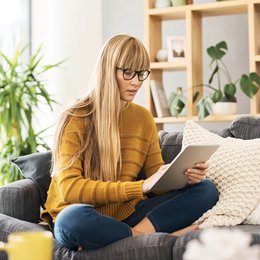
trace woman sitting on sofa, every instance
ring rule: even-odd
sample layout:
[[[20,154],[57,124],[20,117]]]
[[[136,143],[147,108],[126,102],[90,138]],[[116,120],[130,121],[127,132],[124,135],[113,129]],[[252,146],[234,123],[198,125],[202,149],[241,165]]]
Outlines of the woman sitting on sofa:
[[[96,65],[95,75],[92,85],[93,89],[83,98],[64,112],[57,131],[55,145],[53,151],[53,166],[52,179],[45,205],[46,209],[42,214],[42,219],[48,222],[54,228],[54,235],[58,242],[67,248],[80,248],[91,249],[98,248],[127,237],[141,235],[145,233],[164,232],[180,235],[188,231],[198,229],[197,225],[191,224],[218,201],[218,193],[213,183],[203,179],[207,165],[201,162],[185,172],[191,185],[183,189],[162,194],[151,197],[146,196],[150,184],[165,166],[161,156],[156,126],[149,111],[142,107],[131,102],[149,74],[150,62],[147,53],[142,43],[134,37],[123,35],[119,35],[110,39],[103,47]],[[147,179],[136,181],[137,177],[143,166]]]

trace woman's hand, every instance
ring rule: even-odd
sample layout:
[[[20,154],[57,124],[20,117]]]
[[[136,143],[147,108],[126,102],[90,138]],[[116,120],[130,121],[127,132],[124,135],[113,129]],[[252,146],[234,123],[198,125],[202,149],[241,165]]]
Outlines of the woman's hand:
[[[143,185],[143,193],[145,194],[149,192],[149,188],[154,182],[156,180],[160,177],[162,173],[169,165],[170,164],[166,164],[166,165],[161,166],[158,171],[148,178],[144,180]]]
[[[184,174],[188,177],[188,183],[191,184],[195,184],[201,182],[204,178],[206,174],[205,171],[208,167],[209,166],[205,163],[197,163],[194,167],[187,169]]]

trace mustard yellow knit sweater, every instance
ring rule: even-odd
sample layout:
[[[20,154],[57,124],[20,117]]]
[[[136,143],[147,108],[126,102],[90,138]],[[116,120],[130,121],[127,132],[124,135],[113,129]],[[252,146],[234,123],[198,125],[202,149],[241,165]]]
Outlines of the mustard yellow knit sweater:
[[[122,124],[120,128],[121,151],[122,157],[122,169],[118,181],[114,182],[107,181],[107,182],[93,180],[84,178],[84,173],[82,159],[80,159],[70,168],[61,172],[53,177],[48,192],[47,200],[45,204],[45,209],[41,214],[42,219],[48,223],[55,220],[60,211],[71,204],[80,203],[94,205],[97,211],[121,221],[133,213],[138,202],[146,198],[142,191],[142,186],[143,180],[136,182],[136,178],[141,168],[144,167],[147,178],[155,173],[163,163],[158,140],[157,130],[151,114],[144,108],[133,103],[129,103],[123,112],[122,119]],[[86,131],[85,126],[84,119],[75,116],[66,127],[64,134],[61,141],[61,166],[66,163],[69,157],[74,155],[79,148],[80,144],[79,133]]]

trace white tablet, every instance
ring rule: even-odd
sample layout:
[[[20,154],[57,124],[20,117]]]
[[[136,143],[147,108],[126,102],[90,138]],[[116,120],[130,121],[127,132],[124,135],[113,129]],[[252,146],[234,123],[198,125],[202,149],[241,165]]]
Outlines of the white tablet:
[[[210,157],[217,149],[220,145],[189,145],[177,155],[173,161],[169,165],[154,182],[149,188],[149,191],[154,191],[165,192],[178,189],[185,187],[188,183],[188,178],[184,173],[186,169],[191,168],[197,163],[202,162],[206,162]]]

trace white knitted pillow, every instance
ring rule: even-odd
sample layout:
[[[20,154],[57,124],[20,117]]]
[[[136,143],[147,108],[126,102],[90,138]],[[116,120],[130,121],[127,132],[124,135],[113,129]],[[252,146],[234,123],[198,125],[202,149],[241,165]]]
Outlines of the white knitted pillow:
[[[219,200],[216,205],[205,213],[203,215],[196,223],[200,223],[201,228],[216,226],[230,226],[242,223],[256,207],[260,198],[260,139],[246,140],[231,138],[223,138],[203,128],[189,119],[186,123],[183,135],[183,148],[191,144],[220,144],[219,148],[211,157],[208,161],[209,167],[206,172],[208,178],[214,182],[220,194]]]

